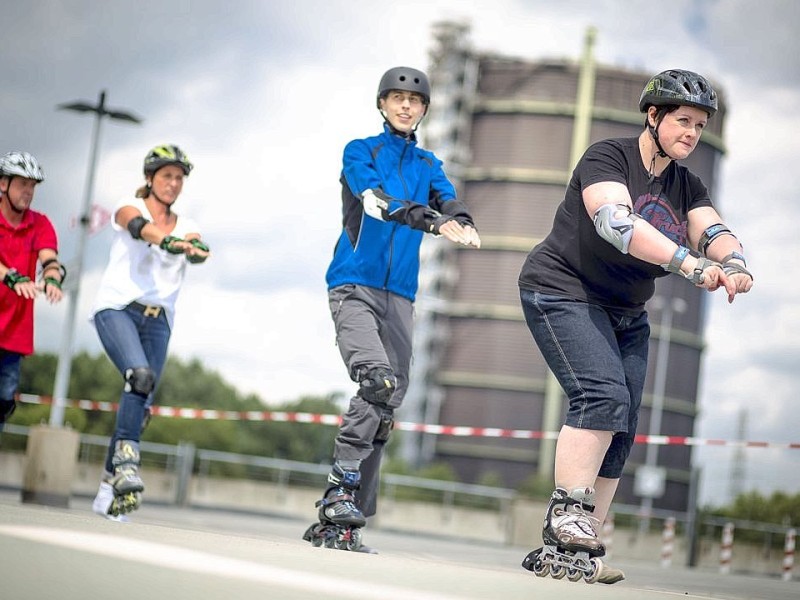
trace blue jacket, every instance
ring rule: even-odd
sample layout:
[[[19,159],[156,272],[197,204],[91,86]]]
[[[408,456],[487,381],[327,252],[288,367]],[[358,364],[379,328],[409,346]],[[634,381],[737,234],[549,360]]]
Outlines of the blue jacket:
[[[357,284],[390,291],[413,301],[418,287],[419,249],[424,231],[436,233],[434,223],[445,215],[445,219],[454,218],[463,224],[474,225],[464,205],[456,199],[455,189],[444,173],[441,162],[433,153],[419,148],[414,137],[406,138],[392,133],[388,125],[384,123],[384,132],[376,136],[352,141],[345,146],[341,179],[342,190],[343,229],[335,247],[333,259],[326,274],[328,289],[346,284]],[[386,221],[374,218],[364,212],[360,194],[369,189],[374,191],[389,204],[383,212]]]

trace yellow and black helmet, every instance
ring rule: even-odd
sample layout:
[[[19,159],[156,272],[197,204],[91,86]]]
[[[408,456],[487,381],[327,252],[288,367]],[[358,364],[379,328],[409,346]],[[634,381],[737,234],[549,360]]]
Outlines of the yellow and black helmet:
[[[144,160],[144,172],[145,176],[152,176],[156,171],[165,166],[170,165],[174,165],[179,167],[183,170],[185,175],[188,176],[193,168],[192,164],[188,159],[186,155],[177,145],[171,144],[166,144],[157,146],[150,150]]]

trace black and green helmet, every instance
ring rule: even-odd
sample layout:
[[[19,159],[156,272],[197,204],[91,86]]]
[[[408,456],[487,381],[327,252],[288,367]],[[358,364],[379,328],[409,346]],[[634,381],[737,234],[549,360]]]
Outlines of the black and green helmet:
[[[152,176],[156,171],[165,166],[171,165],[175,165],[181,168],[187,177],[193,168],[186,155],[179,147],[173,144],[165,144],[157,146],[150,150],[144,160],[144,172],[145,176]]]

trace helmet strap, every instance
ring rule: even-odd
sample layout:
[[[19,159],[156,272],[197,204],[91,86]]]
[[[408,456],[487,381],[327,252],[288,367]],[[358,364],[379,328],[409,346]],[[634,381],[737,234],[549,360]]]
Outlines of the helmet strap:
[[[151,196],[159,203],[163,206],[165,207],[167,216],[171,215],[171,204],[169,204],[165,202],[161,199],[158,196],[151,188],[150,191],[150,196]]]
[[[4,192],[0,192],[0,200],[4,197],[8,199],[8,204],[11,210],[18,215],[21,215],[25,213],[25,209],[20,210],[15,206],[10,197],[11,183],[12,180],[15,175],[6,175],[8,182],[6,190]]]
[[[668,155],[661,145],[658,129],[662,121],[663,117],[658,117],[654,126],[650,124],[649,114],[646,120],[646,126],[658,150],[654,155],[651,165],[651,177],[654,166],[656,156],[664,158],[668,158],[671,160],[676,160]]]

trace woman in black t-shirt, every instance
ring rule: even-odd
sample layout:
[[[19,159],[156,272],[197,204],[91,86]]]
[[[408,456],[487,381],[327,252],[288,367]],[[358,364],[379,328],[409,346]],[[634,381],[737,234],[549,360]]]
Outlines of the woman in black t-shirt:
[[[539,574],[558,576],[565,557],[587,580],[614,583],[625,576],[598,560],[606,552],[595,527],[605,519],[635,435],[647,367],[649,327],[644,305],[654,292],[654,279],[675,272],[710,292],[724,287],[731,303],[736,294],[749,292],[753,282],[737,239],[722,222],[701,180],[678,162],[690,155],[699,141],[704,126],[717,109],[717,95],[706,79],[690,71],[668,70],[653,77],[642,92],[639,107],[646,116],[645,128],[637,138],[609,139],[592,144],[576,166],[563,201],[556,213],[551,233],[530,252],[519,276],[522,308],[536,343],[567,396],[570,406],[556,446],[555,487],[545,519],[544,548],[531,552],[522,564]]]

